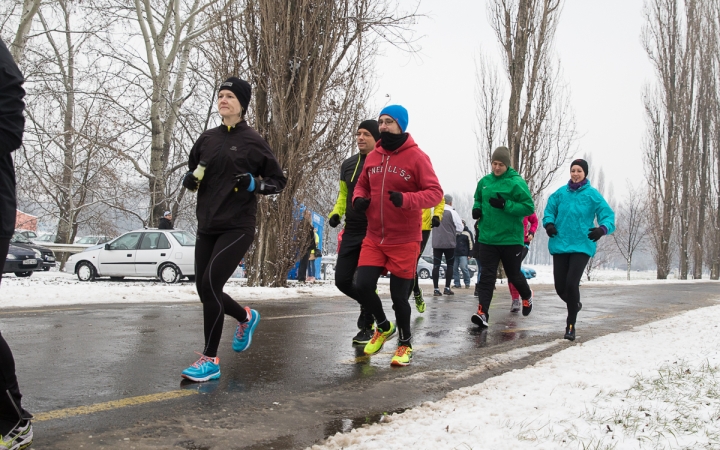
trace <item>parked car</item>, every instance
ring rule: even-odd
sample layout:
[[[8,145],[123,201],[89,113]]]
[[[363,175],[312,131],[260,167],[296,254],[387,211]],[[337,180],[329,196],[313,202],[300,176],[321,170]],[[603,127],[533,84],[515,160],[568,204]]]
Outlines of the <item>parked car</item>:
[[[3,273],[13,273],[19,277],[27,277],[32,275],[33,271],[40,269],[42,263],[34,250],[24,247],[18,246],[10,243],[8,253],[3,268]]]
[[[422,277],[420,271],[420,263],[418,263],[418,278],[428,278],[431,276],[434,262],[433,261],[433,256],[421,256],[420,261],[425,261],[429,266],[429,272],[428,276]],[[470,258],[468,261],[468,267],[470,274],[471,279],[476,275],[477,271],[477,264],[474,258]],[[445,277],[445,271],[447,268],[447,266],[444,255],[441,262],[439,278],[442,279]],[[427,268],[427,266],[423,266],[423,268]]]
[[[28,239],[30,240],[35,239],[40,236],[34,231],[30,230],[28,230],[16,229],[15,232],[20,234],[24,236]]]
[[[417,271],[418,278],[423,279],[428,279],[432,277],[433,266],[432,262],[429,262],[422,256],[418,262]],[[440,270],[439,276],[442,280],[445,276],[446,265],[441,265]],[[432,257],[429,258],[432,260]]]
[[[81,237],[76,239],[75,243],[77,244],[94,245],[103,244],[108,242],[112,240],[112,237],[108,236],[87,236]]]
[[[95,246],[70,256],[65,265],[64,270],[77,275],[79,281],[92,281],[99,277],[108,277],[112,280],[119,280],[125,277],[148,277],[157,278],[166,283],[175,283],[184,277],[194,281],[194,269],[195,237],[191,233],[181,230],[138,229],[124,234],[101,246]]]
[[[56,238],[56,234],[42,234],[44,235],[40,235],[36,238],[31,238],[31,239],[34,243],[42,245],[43,244],[50,244],[55,243]]]
[[[39,269],[47,271],[56,266],[56,259],[53,251],[47,248],[30,241],[25,235],[19,232],[15,232],[11,238],[10,242],[16,246],[26,248],[34,252],[37,258],[41,263]]]

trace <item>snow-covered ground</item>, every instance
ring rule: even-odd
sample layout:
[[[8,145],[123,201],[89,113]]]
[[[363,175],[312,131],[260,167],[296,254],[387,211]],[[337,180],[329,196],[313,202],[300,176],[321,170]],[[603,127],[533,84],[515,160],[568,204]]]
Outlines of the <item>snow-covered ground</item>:
[[[0,308],[15,307],[33,307],[81,304],[134,303],[155,302],[193,302],[198,301],[195,284],[187,281],[171,285],[147,278],[126,279],[121,281],[111,281],[106,278],[93,282],[81,282],[73,275],[55,270],[47,272],[36,272],[29,278],[19,278],[11,274],[4,274],[0,288]],[[245,278],[231,278],[225,289],[228,294],[234,297],[255,301],[315,297],[322,298],[344,296],[331,281],[320,281],[312,283],[299,284],[291,280],[287,288],[247,287]],[[694,282],[694,281],[667,280],[659,281],[654,279],[655,271],[633,272],[633,281],[625,281],[626,272],[618,270],[600,270],[592,277],[600,281],[583,281],[583,285],[612,284],[628,284]],[[528,281],[532,285],[553,284],[552,265],[527,265],[537,271],[537,277]],[[381,295],[389,295],[389,278],[381,278],[379,282],[379,291]],[[432,291],[432,281],[428,280],[419,280],[426,293]],[[498,282],[506,283],[506,279]]]
[[[0,308],[15,307],[33,307],[81,304],[140,303],[175,302],[199,302],[195,283],[186,281],[175,284],[167,284],[147,278],[127,278],[121,281],[111,281],[105,278],[92,282],[80,282],[75,275],[54,271],[36,272],[29,278],[19,278],[12,275],[3,278],[0,287]],[[312,297],[329,297],[343,295],[331,282],[300,284],[293,282],[286,288],[247,287],[245,278],[231,278],[225,287],[225,292],[234,297],[252,301]]]
[[[323,445],[312,446],[312,450],[343,449],[562,449],[718,449],[720,445],[720,305],[691,311],[678,316],[586,342],[556,341],[567,348],[531,366],[489,379],[482,383],[452,392],[440,401],[427,403],[403,413],[384,416],[382,422],[330,437]],[[487,359],[490,366],[496,357]]]

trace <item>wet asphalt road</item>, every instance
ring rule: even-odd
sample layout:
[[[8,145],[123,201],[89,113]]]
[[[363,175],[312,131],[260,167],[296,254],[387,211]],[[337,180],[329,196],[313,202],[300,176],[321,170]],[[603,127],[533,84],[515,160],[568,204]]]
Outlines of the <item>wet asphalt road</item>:
[[[427,297],[427,311],[422,315],[413,310],[412,318],[415,354],[411,367],[391,368],[389,364],[395,344],[394,338],[378,356],[366,357],[349,343],[356,330],[357,306],[348,298],[261,301],[251,305],[263,315],[249,351],[238,355],[230,347],[235,324],[227,319],[219,352],[222,374],[219,380],[203,384],[181,383],[180,371],[194,361],[203,343],[200,304],[163,304],[88,306],[0,311],[2,330],[15,354],[25,407],[36,415],[34,448],[69,449],[87,448],[274,449],[304,448],[340,431],[378,420],[382,415],[442,398],[448,391],[473,384],[512,369],[523,367],[574,344],[562,340],[566,308],[549,286],[535,287],[536,304],[530,317],[509,313],[510,301],[505,286],[499,286],[490,312],[491,328],[481,332],[469,320],[477,305],[471,290],[458,289],[455,296]],[[720,296],[717,283],[582,287],[583,307],[577,326],[577,343],[696,308],[716,304]],[[90,407],[84,415],[66,408]]]

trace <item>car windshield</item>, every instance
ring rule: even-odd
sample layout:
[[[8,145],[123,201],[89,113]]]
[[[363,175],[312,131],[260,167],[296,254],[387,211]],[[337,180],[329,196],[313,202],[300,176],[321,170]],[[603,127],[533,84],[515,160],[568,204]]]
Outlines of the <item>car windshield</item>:
[[[11,242],[16,243],[23,243],[27,244],[32,243],[25,236],[19,233],[14,233],[11,239]]]
[[[195,236],[188,232],[184,231],[174,231],[171,233],[175,239],[183,246],[194,246],[196,240]]]

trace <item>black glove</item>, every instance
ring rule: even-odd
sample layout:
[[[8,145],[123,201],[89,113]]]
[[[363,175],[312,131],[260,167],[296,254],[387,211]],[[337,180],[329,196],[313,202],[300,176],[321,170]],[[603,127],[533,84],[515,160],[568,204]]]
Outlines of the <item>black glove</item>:
[[[597,242],[600,238],[606,234],[604,229],[600,227],[595,227],[597,228],[591,228],[589,229],[588,238],[594,242]]]
[[[335,214],[331,216],[328,222],[330,226],[334,228],[337,227],[340,223],[340,216],[337,214]]]
[[[185,175],[182,182],[183,186],[190,191],[194,192],[198,189],[199,185],[199,180],[194,176],[192,171],[188,171]]]
[[[559,233],[558,232],[554,224],[553,223],[549,223],[545,225],[545,229],[549,237],[551,238],[557,235]]]
[[[246,190],[250,192],[254,192],[259,185],[259,181],[254,178],[250,173],[245,173],[243,174],[236,174],[234,177],[236,182],[235,187],[238,190]]]
[[[440,220],[438,216],[433,216],[432,219],[432,228],[435,228],[440,226]]]
[[[353,205],[353,209],[358,212],[363,213],[368,209],[370,203],[370,199],[359,197],[354,200]]]
[[[391,191],[389,191],[390,199],[394,206],[398,207],[398,208],[402,206],[403,202],[403,196],[401,192]]]
[[[490,197],[489,202],[491,206],[500,209],[504,209],[506,201],[506,200],[502,198],[500,194],[498,193],[496,198],[491,198]]]
[[[482,217],[482,209],[480,208],[476,208],[472,209],[472,218],[475,220],[481,219]]]

